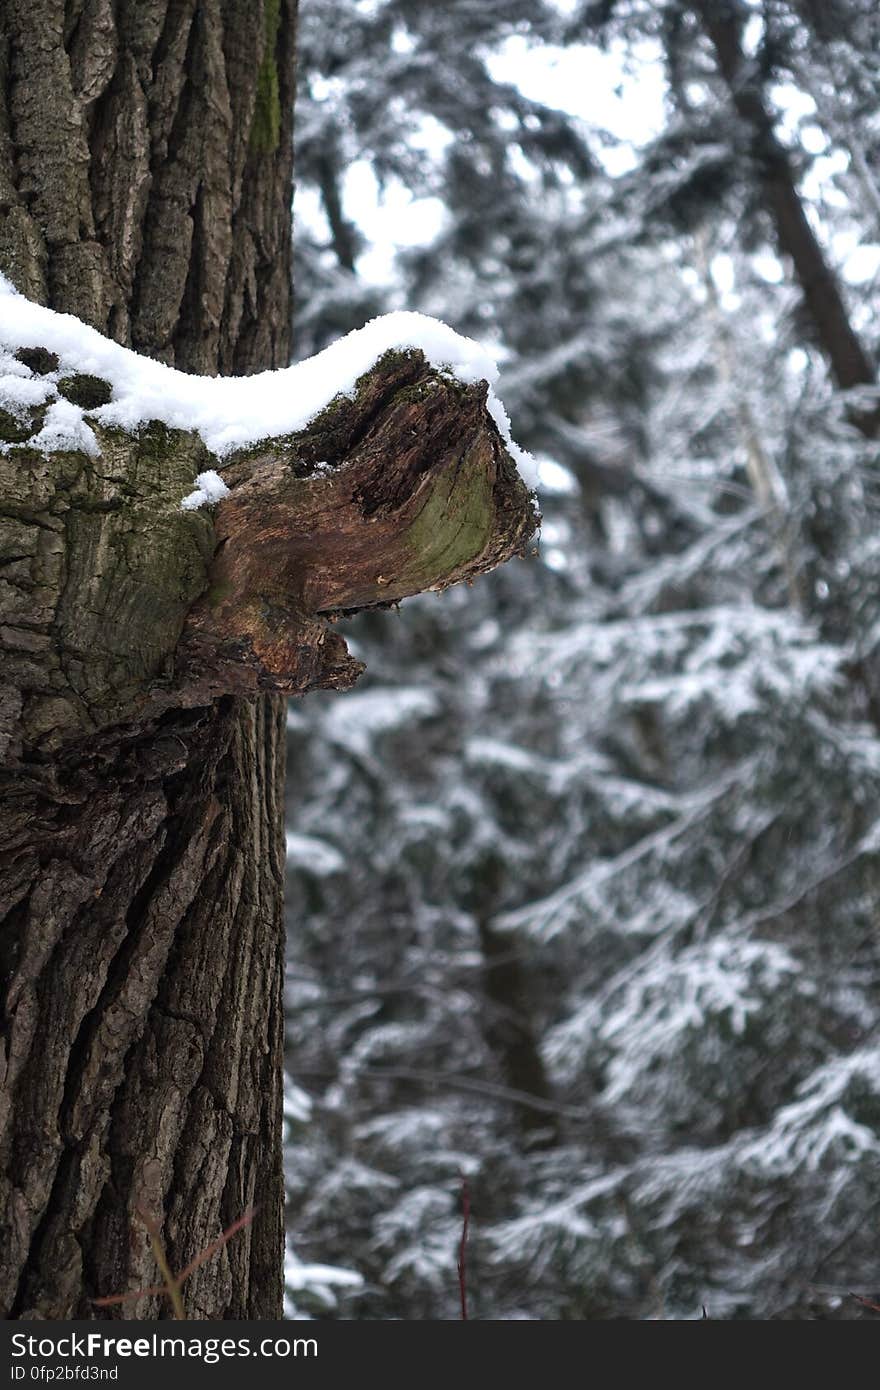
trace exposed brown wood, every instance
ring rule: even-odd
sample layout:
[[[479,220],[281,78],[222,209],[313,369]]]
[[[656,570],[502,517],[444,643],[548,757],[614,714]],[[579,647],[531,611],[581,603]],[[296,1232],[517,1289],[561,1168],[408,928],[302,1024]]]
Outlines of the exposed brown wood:
[[[535,527],[534,507],[486,408],[485,384],[464,385],[430,366],[418,350],[389,352],[360,379],[353,398],[339,396],[299,433],[268,440],[222,461],[231,494],[213,509],[181,508],[197,471],[216,463],[196,434],[153,424],[131,433],[90,420],[101,449],[98,459],[72,451],[47,456],[29,443],[42,421],[42,406],[11,422],[15,442],[0,457],[0,543],[7,558],[0,596],[0,748],[8,768],[44,766],[72,745],[228,694],[247,695],[266,689],[286,694],[351,685],[360,671],[333,625],[339,616],[475,577],[522,549]],[[110,396],[98,379],[78,377],[65,389],[80,397],[84,381],[97,403]]]

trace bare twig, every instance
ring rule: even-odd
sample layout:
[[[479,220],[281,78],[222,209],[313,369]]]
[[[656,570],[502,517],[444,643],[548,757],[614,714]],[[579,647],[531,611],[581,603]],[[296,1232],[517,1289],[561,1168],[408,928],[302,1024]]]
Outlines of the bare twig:
[[[470,1213],[470,1195],[468,1182],[466,1177],[462,1175],[461,1186],[463,1221],[457,1265],[460,1295],[461,1319],[468,1320],[466,1255]]]
[[[253,1205],[223,1231],[219,1237],[207,1246],[176,1276],[171,1270],[158,1224],[143,1209],[138,1209],[137,1214],[147,1230],[155,1257],[164,1281],[162,1284],[145,1287],[129,1293],[91,1299],[93,1305],[103,1307],[125,1305],[146,1296],[166,1296],[170,1298],[176,1319],[185,1320],[186,1314],[181,1292],[184,1282],[195,1270],[207,1262],[227,1244],[229,1240],[252,1221],[257,1209]]]
[[[524,1108],[586,1122],[594,1118],[593,1112],[586,1109],[557,1103],[518,1089],[508,1087],[475,1077],[406,1067],[370,1067],[354,1065],[346,1069],[348,1074],[369,1080],[401,1080],[419,1082],[434,1088],[441,1086],[449,1089],[486,1096],[519,1105]],[[297,1070],[297,1077],[304,1081],[339,1078],[337,1071],[319,1069]]]
[[[155,1258],[164,1281],[164,1289],[168,1296],[173,1307],[175,1319],[186,1320],[186,1314],[180,1290],[180,1280],[171,1271],[158,1223],[144,1210],[139,1208],[137,1214],[147,1230]]]
[[[256,1212],[256,1206],[252,1206],[227,1228],[221,1235],[194,1258],[185,1268],[178,1277],[179,1282],[183,1282],[192,1273],[211,1258],[237,1233],[251,1222]]]
[[[861,1295],[855,1293],[851,1293],[851,1297],[864,1307],[869,1310],[876,1313],[880,1313],[880,1304],[869,1299]]]

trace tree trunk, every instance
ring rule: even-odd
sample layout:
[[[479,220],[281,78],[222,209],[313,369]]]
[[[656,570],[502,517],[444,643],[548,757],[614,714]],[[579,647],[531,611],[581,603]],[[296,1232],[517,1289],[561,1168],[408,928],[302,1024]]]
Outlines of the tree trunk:
[[[9,446],[0,456],[0,741],[4,759],[0,821],[0,1313],[15,1317],[169,1316],[168,1300],[148,1293],[110,1310],[91,1301],[157,1284],[157,1269],[141,1214],[159,1225],[173,1271],[185,1266],[253,1204],[255,1218],[185,1284],[188,1317],[277,1318],[282,1295],[281,1055],[283,694],[351,683],[359,671],[331,626],[338,614],[479,573],[521,547],[535,525],[531,506],[485,408],[485,387],[453,384],[414,353],[391,354],[299,435],[240,452],[226,473],[232,495],[212,515],[167,505],[211,459],[197,435],[153,425],[132,434],[95,425],[99,459],[66,450],[44,455],[28,444],[40,421],[7,421]],[[189,371],[242,373],[286,363],[289,351],[293,0],[240,5],[230,0],[9,0],[0,13],[0,269],[30,298],[78,316],[120,342]],[[18,357],[36,373],[53,369],[48,351],[25,343]],[[103,385],[81,377],[58,385],[70,399]]]
[[[281,1071],[283,701],[277,694],[250,701],[224,698],[196,710],[169,710],[154,724],[130,727],[92,751],[74,747],[61,759],[40,749],[59,694],[41,697],[28,774],[11,771],[4,798],[2,973],[5,986],[0,1271],[0,1307],[18,1316],[95,1317],[90,1299],[155,1283],[155,1265],[136,1210],[160,1217],[172,1267],[180,1268],[251,1203],[258,1203],[253,1223],[186,1285],[190,1317],[274,1317],[280,1315],[282,1246]],[[295,2],[287,0],[241,5],[213,0],[9,0],[0,17],[0,267],[28,297],[78,316],[123,343],[192,372],[247,372],[288,362]],[[20,664],[46,645],[39,619],[48,603],[64,525],[47,508],[27,531],[25,553],[42,553],[42,585],[29,574],[18,591],[24,626],[4,634]],[[164,1316],[168,1303],[149,1297],[124,1308],[129,1316]],[[6,522],[4,540],[19,528],[20,515]],[[81,564],[92,560],[83,526]]]
[[[837,385],[844,390],[876,382],[874,365],[849,319],[838,282],[808,221],[788,154],[775,135],[773,119],[765,103],[761,87],[741,48],[740,27],[745,11],[728,0],[698,0],[695,7],[713,47],[717,64],[738,114],[749,133],[754,161],[760,178],[767,210],[771,215],[781,251],[791,259],[820,345],[829,360]],[[880,411],[854,413],[854,420],[868,437],[874,437],[880,424]]]
[[[489,852],[479,866],[470,897],[483,963],[482,978],[485,1003],[480,1016],[485,1041],[498,1063],[511,1098],[516,1098],[516,1123],[521,1137],[529,1148],[550,1148],[559,1143],[561,1136],[558,1111],[551,1082],[544,1065],[533,1020],[532,994],[528,971],[521,958],[516,939],[496,927],[493,920],[503,885],[505,865],[498,855]]]

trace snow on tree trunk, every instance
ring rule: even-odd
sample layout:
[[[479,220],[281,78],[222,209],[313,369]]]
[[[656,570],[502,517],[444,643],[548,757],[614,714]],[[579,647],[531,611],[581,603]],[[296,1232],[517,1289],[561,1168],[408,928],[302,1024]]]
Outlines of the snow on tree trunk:
[[[331,626],[342,611],[378,605],[488,569],[524,544],[535,523],[530,499],[511,462],[487,388],[431,366],[420,351],[392,351],[299,427],[217,457],[195,421],[111,419],[121,382],[74,370],[49,344],[23,340],[8,361],[0,514],[3,782],[0,822],[0,1224],[0,1310],[14,1317],[95,1317],[92,1299],[155,1284],[156,1268],[139,1210],[160,1221],[172,1268],[181,1268],[253,1203],[255,1219],[185,1285],[189,1317],[278,1317],[282,1275],[281,1074],[283,693],[350,684],[360,670]],[[290,131],[295,7],[286,0],[249,7],[125,1],[119,5],[44,3],[6,6],[0,19],[0,70],[5,98],[0,144],[0,268],[28,298],[77,317],[118,342],[186,371],[247,373],[285,364],[289,346]],[[144,1295],[124,1312],[146,1318],[168,1316],[163,1300]]]

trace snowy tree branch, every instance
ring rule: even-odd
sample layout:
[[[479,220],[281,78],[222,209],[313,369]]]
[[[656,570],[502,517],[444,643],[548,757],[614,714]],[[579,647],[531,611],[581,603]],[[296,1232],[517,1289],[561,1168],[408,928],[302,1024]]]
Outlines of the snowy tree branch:
[[[238,379],[190,377],[128,351],[74,319],[33,305],[0,281],[0,513],[5,571],[0,607],[5,683],[0,699],[0,747],[14,759],[38,744],[44,751],[119,723],[159,715],[167,708],[266,689],[287,693],[353,684],[361,669],[332,625],[342,615],[470,579],[522,551],[538,522],[531,495],[516,471],[506,417],[489,384],[495,367],[473,343],[418,315],[390,315],[294,368]]]

